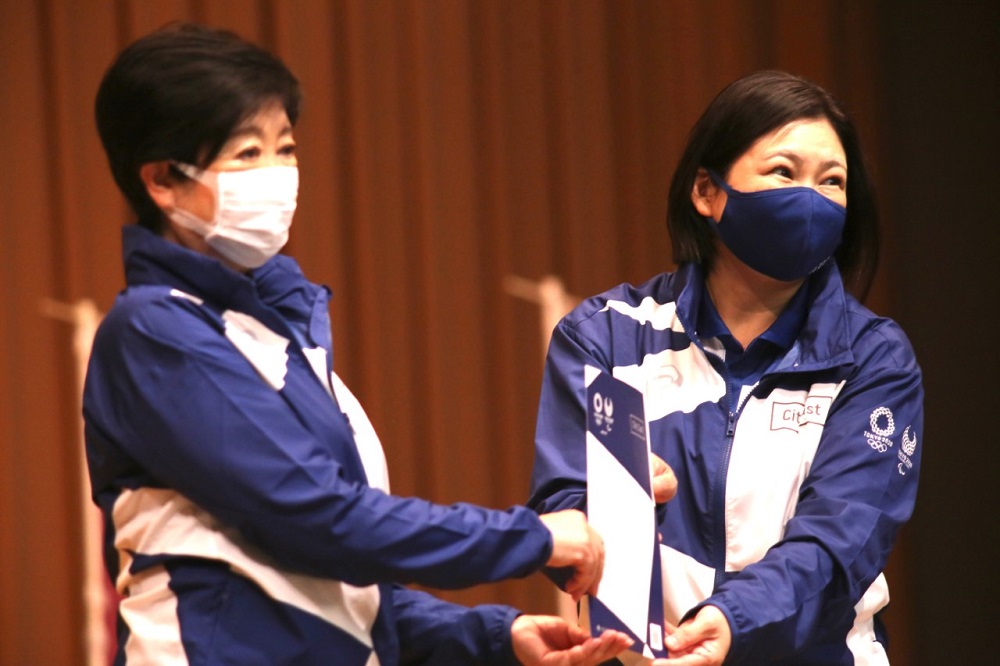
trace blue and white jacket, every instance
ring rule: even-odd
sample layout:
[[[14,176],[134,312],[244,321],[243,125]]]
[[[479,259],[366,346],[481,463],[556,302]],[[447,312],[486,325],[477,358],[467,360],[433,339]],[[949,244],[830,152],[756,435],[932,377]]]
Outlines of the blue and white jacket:
[[[755,385],[731,396],[723,347],[717,338],[699,339],[694,323],[705,288],[699,266],[687,265],[637,286],[622,285],[581,304],[556,326],[549,350],[539,410],[531,504],[539,512],[586,507],[584,366],[598,366],[644,393],[651,449],[671,466],[679,481],[678,496],[657,511],[666,619],[675,624],[706,602],[718,606],[727,617],[734,637],[727,663],[887,663],[882,628],[874,615],[889,602],[883,571],[896,532],[913,511],[919,469],[923,395],[920,372],[907,338],[893,321],[875,316],[844,291],[837,267],[831,262],[807,280],[808,304],[802,329],[784,356]]]
[[[106,562],[121,595],[118,664],[287,664],[390,665],[400,663],[515,663],[508,634],[516,611],[505,606],[460,607],[401,586],[409,582],[450,589],[532,573],[546,562],[552,549],[550,534],[532,510],[520,506],[505,512],[461,504],[447,506],[389,495],[383,450],[361,407],[333,372],[327,289],[308,283],[292,259],[280,255],[246,276],[133,225],[123,230],[127,285],[96,334],[84,394],[87,455],[94,496],[106,519]]]

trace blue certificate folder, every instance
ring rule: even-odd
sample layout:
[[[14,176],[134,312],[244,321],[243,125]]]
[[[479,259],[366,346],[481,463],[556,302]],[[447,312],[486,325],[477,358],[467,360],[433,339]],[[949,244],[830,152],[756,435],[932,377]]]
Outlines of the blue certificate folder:
[[[614,629],[630,635],[635,641],[630,650],[636,653],[627,663],[668,656],[663,644],[663,624],[664,618],[659,549],[656,536],[655,503],[652,496],[650,454],[642,393],[600,369],[589,366],[584,370],[587,387],[587,466],[588,518],[592,526],[601,534],[605,544],[605,568],[598,596],[585,598],[581,606],[581,624],[596,636],[606,629]]]

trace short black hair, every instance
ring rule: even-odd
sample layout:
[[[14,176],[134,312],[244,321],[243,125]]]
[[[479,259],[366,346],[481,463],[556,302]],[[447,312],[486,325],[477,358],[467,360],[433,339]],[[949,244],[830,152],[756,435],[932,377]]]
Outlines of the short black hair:
[[[140,178],[139,169],[145,163],[160,160],[174,160],[205,167],[213,161],[235,129],[269,103],[280,102],[293,126],[298,119],[301,96],[298,81],[278,57],[230,32],[190,23],[173,23],[134,42],[121,52],[106,72],[97,93],[95,105],[96,124],[115,181],[137,215],[139,224],[161,233],[163,223],[160,211],[150,198]]]
[[[802,119],[825,119],[832,125],[845,151],[848,176],[847,216],[842,240],[834,255],[846,286],[862,299],[867,295],[876,272],[880,245],[879,224],[874,187],[853,123],[840,103],[816,83],[782,71],[769,70],[754,73],[737,80],[725,87],[709,105],[692,129],[685,149],[673,174],[668,199],[667,222],[675,264],[700,263],[709,270],[715,253],[714,236],[711,228],[693,206],[691,195],[699,167],[712,170],[726,178],[733,163],[761,137],[791,122]]]

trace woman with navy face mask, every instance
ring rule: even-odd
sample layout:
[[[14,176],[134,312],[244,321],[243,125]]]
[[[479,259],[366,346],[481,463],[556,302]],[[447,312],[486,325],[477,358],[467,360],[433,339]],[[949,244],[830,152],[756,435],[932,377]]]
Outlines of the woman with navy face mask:
[[[299,193],[294,131],[299,109],[299,84],[279,59],[231,33],[182,24],[143,37],[122,52],[103,77],[96,101],[97,126],[115,179],[139,219],[122,230],[126,285],[95,336],[83,401],[88,462],[94,498],[105,514],[107,569],[120,594],[117,664],[268,664],[386,666],[401,663],[467,664],[593,664],[627,647],[629,638],[614,631],[593,638],[558,617],[524,615],[503,605],[461,607],[404,586],[407,582],[451,589],[530,574],[546,565],[569,570],[573,596],[598,590],[603,564],[603,543],[578,510],[539,516],[523,506],[501,511],[464,504],[445,506],[390,494],[384,453],[364,410],[333,370],[327,288],[308,282],[293,259],[278,253],[287,241]]]
[[[669,658],[656,664],[785,663],[886,664],[886,637],[879,615],[890,599],[882,572],[898,528],[910,518],[915,500],[921,447],[923,396],[920,371],[906,337],[894,322],[870,313],[850,292],[863,299],[873,278],[879,250],[873,190],[853,125],[838,103],[818,85],[783,72],[756,72],[731,84],[716,97],[694,127],[671,183],[667,217],[677,271],[660,275],[639,286],[622,285],[584,302],[556,327],[549,351],[538,422],[530,505],[540,512],[586,507],[586,392],[584,366],[597,366],[644,393],[651,447]]]

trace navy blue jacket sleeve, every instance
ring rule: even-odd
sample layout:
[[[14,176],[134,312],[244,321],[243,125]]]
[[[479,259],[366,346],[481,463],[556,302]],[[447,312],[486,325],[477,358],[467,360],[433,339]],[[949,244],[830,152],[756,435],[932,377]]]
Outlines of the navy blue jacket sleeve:
[[[728,617],[734,635],[729,658],[735,663],[753,663],[795,653],[828,627],[852,622],[854,607],[884,568],[898,528],[911,516],[915,501],[920,460],[923,413],[922,378],[908,341],[895,324],[881,319],[876,329],[868,332],[867,349],[831,409],[809,475],[803,483],[793,517],[788,521],[783,538],[759,560],[719,586],[706,602],[719,606]],[[887,437],[870,436],[873,427]]]
[[[611,373],[610,364],[599,349],[578,335],[566,318],[553,329],[547,355],[537,419],[535,458],[531,481],[531,495],[527,504],[540,513],[569,509],[586,510],[586,449],[585,444],[586,406],[585,365],[591,365]]]
[[[320,441],[281,393],[268,386],[225,337],[219,334],[201,306],[186,299],[165,296],[125,298],[107,317],[95,339],[84,402],[95,495],[111,491],[114,484],[128,485],[129,474],[178,491],[238,531],[284,566],[303,573],[333,578],[357,585],[391,581],[452,588],[530,574],[543,565],[551,553],[551,537],[534,512],[519,506],[503,512],[464,504],[441,506],[420,499],[392,496],[349,477],[330,442]]]
[[[515,609],[500,605],[481,605],[470,608],[446,602],[424,592],[397,586],[393,589],[393,604],[396,617],[396,626],[402,651],[401,664],[467,664],[512,665],[518,663],[513,652],[511,640],[511,625],[519,613]]]
[[[597,349],[587,346],[564,320],[557,325],[552,334],[547,356],[537,419],[535,457],[531,481],[531,493],[527,505],[541,514],[570,509],[587,511],[586,492],[586,455],[585,438],[586,410],[586,391],[584,379],[584,366],[591,365],[610,371]],[[563,590],[572,573],[569,569],[546,568],[543,572],[559,587]]]

